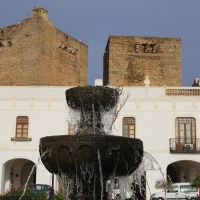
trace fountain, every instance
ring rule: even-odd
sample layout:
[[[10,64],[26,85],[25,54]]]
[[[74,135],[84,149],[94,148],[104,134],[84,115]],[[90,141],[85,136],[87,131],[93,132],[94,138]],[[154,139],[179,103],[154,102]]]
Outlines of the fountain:
[[[68,106],[72,109],[79,112],[80,116],[80,119],[77,124],[75,135],[46,136],[40,139],[40,156],[47,150],[51,153],[46,153],[41,159],[45,167],[50,173],[59,174],[64,174],[73,182],[73,186],[69,195],[69,199],[73,200],[77,199],[84,200],[109,200],[108,180],[112,177],[124,177],[133,173],[142,161],[143,153],[143,145],[142,141],[138,139],[109,135],[104,130],[104,125],[102,121],[103,115],[111,110],[118,103],[119,93],[116,89],[99,86],[87,86],[85,87],[76,87],[66,90],[66,98]]]

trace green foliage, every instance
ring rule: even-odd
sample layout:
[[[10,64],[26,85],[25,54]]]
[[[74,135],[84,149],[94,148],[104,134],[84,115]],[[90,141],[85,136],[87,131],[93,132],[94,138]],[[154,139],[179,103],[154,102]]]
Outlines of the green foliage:
[[[12,185],[11,184],[11,189],[6,192],[6,195],[9,196],[21,196],[23,192],[23,189],[22,188],[18,188]]]
[[[0,193],[0,200],[6,200],[7,197],[5,195],[1,195]]]
[[[12,186],[11,185],[11,189],[7,191],[4,195],[0,195],[0,200],[18,200],[21,195],[23,194],[24,188],[22,187],[16,188],[18,187]],[[27,188],[23,197],[22,196],[22,200],[48,200],[49,198],[46,192],[45,191],[41,191],[37,193],[34,193],[31,188]],[[62,191],[64,190],[60,190],[60,191],[55,192],[54,196],[54,200],[68,200],[67,195]]]
[[[0,193],[0,200],[18,200],[21,195],[23,194],[24,188],[23,186],[22,188],[22,186],[18,188],[12,185],[11,184],[11,189],[6,191],[6,193],[2,195]],[[24,199],[25,200],[47,200],[48,198],[48,196],[45,191],[41,191],[38,193],[33,194],[35,193],[31,190],[33,189],[27,188],[22,198],[22,200]]]
[[[196,173],[194,178],[190,180],[190,183],[192,188],[197,187],[195,188],[200,188],[200,171],[196,172]]]
[[[54,195],[54,200],[67,200],[68,199],[67,196],[63,191],[64,190],[59,190],[61,191],[56,191]]]
[[[44,192],[38,193],[37,193],[33,195],[35,197],[32,199],[37,200],[45,200],[49,199],[47,194],[45,193],[47,192],[42,191]]]

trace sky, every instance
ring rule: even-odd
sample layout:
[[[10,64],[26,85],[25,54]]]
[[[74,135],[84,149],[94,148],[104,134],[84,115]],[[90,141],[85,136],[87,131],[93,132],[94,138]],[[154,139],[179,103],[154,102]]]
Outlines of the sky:
[[[89,46],[88,67],[88,85],[94,85],[94,79],[99,78],[103,78],[103,56],[109,35],[141,36],[158,37],[168,37],[181,38],[182,42],[182,86],[190,86],[193,84],[194,78],[200,78],[200,0],[1,0],[0,9],[0,28],[2,28],[9,24],[15,24],[22,21],[24,18],[31,17],[31,12],[34,6],[41,6],[49,11],[49,19],[53,21],[57,28],[77,39],[80,40]]]

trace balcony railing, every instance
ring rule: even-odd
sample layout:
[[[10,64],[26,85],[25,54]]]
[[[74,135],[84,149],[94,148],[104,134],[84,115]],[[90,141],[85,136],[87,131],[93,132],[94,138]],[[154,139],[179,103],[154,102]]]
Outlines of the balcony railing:
[[[169,141],[170,153],[200,153],[200,138],[171,138]]]
[[[23,138],[11,137],[11,141],[16,141],[21,142],[32,141],[32,138]]]
[[[165,92],[167,96],[200,96],[200,87],[166,87],[166,92]]]

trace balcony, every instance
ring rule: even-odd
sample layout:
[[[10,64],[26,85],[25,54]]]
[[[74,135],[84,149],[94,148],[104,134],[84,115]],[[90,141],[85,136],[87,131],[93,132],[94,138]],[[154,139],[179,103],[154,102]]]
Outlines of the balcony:
[[[171,153],[200,153],[200,138],[170,138],[169,142],[170,152]]]

